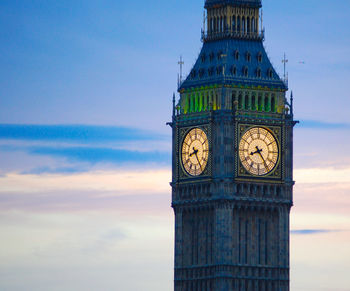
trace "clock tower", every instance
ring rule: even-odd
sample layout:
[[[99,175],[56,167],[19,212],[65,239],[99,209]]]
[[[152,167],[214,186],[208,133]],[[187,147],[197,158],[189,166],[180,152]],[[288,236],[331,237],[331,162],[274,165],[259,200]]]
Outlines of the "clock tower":
[[[174,291],[289,291],[289,222],[290,210],[293,203],[292,189],[294,184],[292,175],[293,153],[293,98],[288,102],[286,98],[287,83],[278,76],[263,47],[264,33],[261,27],[261,0],[205,0],[206,26],[202,34],[203,46],[196,62],[187,78],[179,84],[180,99],[176,106],[174,96],[172,126],[173,138],[172,167],[172,205],[175,216],[175,262]]]

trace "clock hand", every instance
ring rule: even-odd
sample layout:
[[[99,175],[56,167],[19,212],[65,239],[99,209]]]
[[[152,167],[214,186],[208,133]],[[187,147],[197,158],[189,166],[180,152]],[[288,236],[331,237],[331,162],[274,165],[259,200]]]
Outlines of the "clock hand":
[[[260,154],[262,150],[263,149],[259,149],[257,145],[256,148],[257,150],[255,152],[251,152],[250,155],[255,155],[253,154],[259,153]]]
[[[258,152],[263,161],[264,165],[264,166],[267,172],[269,170],[266,162],[261,153],[262,150],[261,150]]]
[[[191,157],[199,151],[194,148],[196,147],[193,147],[193,153],[190,154],[190,158]]]
[[[200,166],[201,172],[202,170],[202,166],[200,162],[197,154],[198,150],[197,151],[195,154],[195,155]]]

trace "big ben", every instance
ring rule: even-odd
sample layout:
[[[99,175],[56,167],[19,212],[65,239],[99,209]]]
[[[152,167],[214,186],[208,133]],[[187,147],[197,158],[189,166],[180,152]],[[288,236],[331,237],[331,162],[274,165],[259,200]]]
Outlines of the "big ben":
[[[174,291],[229,291],[289,291],[289,224],[290,210],[293,204],[293,127],[296,123],[293,119],[293,101],[287,101],[286,94],[288,90],[286,82],[279,77],[272,65],[263,47],[264,33],[261,27],[261,0],[205,0],[206,26],[202,33],[203,46],[198,58],[186,79],[178,85],[179,102],[173,106],[172,130],[173,134],[172,173],[172,205],[175,216],[175,248]]]

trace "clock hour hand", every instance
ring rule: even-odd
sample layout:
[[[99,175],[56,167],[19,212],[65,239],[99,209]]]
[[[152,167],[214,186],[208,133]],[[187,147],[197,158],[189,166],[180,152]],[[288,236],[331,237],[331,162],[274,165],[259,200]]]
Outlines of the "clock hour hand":
[[[193,147],[193,152],[188,156],[192,157],[192,156],[197,154],[198,152],[199,151],[194,148],[196,147]]]
[[[256,147],[256,151],[255,152],[251,152],[250,155],[253,155],[257,153],[261,155],[262,149],[259,149],[257,145]]]

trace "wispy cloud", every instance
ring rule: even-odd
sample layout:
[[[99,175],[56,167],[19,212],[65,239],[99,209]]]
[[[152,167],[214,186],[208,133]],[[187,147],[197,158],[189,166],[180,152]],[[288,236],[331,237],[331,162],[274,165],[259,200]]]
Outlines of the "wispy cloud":
[[[59,141],[79,143],[92,143],[115,142],[154,140],[162,140],[168,138],[167,136],[157,133],[133,128],[113,126],[103,126],[81,125],[27,125],[5,124],[0,124],[0,139],[30,140],[39,141]]]
[[[337,130],[350,130],[350,124],[348,123],[333,123],[320,121],[314,120],[301,120],[300,125],[303,128],[318,129]]]
[[[85,162],[90,164],[105,163],[115,164],[136,163],[141,164],[145,163],[170,164],[171,156],[170,152],[162,151],[164,152],[156,151],[141,151],[109,148],[103,147],[88,147],[74,146],[70,147],[60,146],[62,147],[54,146],[20,146],[5,145],[0,146],[0,150],[10,152],[20,151],[25,152],[31,155],[35,155],[48,156],[56,158],[63,158],[69,161]],[[61,168],[63,172],[76,171],[73,166]],[[54,169],[47,167],[42,167],[37,170],[45,172],[45,170],[52,171],[56,171],[60,169]]]
[[[308,235],[319,234],[326,233],[339,232],[343,230],[324,229],[301,229],[299,230],[291,230],[291,234],[296,235]]]
[[[34,192],[46,193],[52,191],[79,191],[83,192],[96,191],[113,192],[115,196],[127,193],[163,193],[169,191],[169,182],[171,178],[171,173],[169,169],[143,170],[128,170],[124,169],[116,171],[99,171],[71,174],[52,174],[38,175],[30,174],[26,175],[15,173],[9,173],[0,178],[0,193],[36,193]]]
[[[152,162],[157,163],[169,163],[171,157],[170,153],[153,151],[147,152],[136,151],[132,151],[120,149],[103,148],[83,147],[68,147],[64,148],[46,147],[29,147],[28,152],[32,154],[52,156],[57,157],[61,157],[65,158],[69,160],[88,162],[93,164],[103,162],[114,163],[118,164],[127,162],[144,163],[148,163]]]

